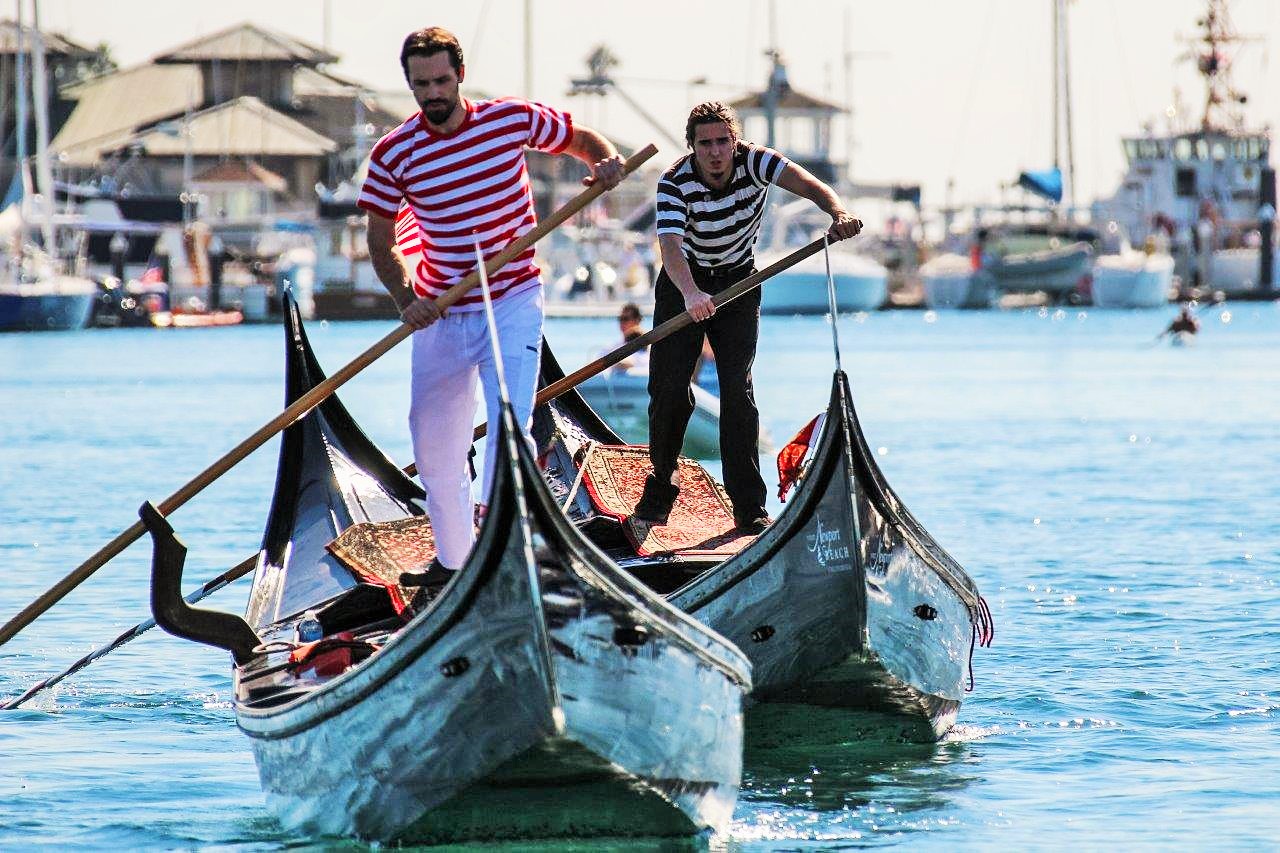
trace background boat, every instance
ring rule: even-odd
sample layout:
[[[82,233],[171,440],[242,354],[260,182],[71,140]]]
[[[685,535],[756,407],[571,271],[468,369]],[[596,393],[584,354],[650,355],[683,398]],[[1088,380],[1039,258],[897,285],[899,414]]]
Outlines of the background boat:
[[[1057,234],[1050,228],[1043,230],[1013,227],[998,229],[982,241],[983,253],[982,274],[990,276],[994,287],[1002,294],[1044,293],[1053,301],[1065,301],[1069,294],[1080,292],[1092,266],[1094,251],[1088,242]]]
[[[815,255],[776,275],[762,286],[761,312],[765,314],[793,315],[798,314],[825,314],[829,311],[826,287],[826,267],[823,258]],[[832,272],[835,283],[837,310],[841,313],[873,311],[883,306],[887,295],[888,272],[885,267],[872,259],[849,251],[834,250],[830,253]],[[758,253],[756,265],[762,269],[785,255],[786,251]]]
[[[1193,65],[1204,85],[1204,110],[1199,116],[1182,109],[1176,88],[1163,133],[1148,123],[1141,132],[1122,140],[1127,170],[1111,197],[1093,203],[1094,221],[1119,223],[1136,243],[1154,237],[1169,245],[1183,294],[1221,292],[1237,299],[1274,299],[1280,253],[1276,251],[1276,174],[1270,158],[1272,135],[1270,128],[1250,123],[1244,110],[1255,101],[1235,85],[1234,69],[1245,57],[1247,44],[1260,39],[1236,32],[1228,0],[1206,0],[1195,22],[1198,32],[1185,40],[1189,49],[1179,58]],[[1274,253],[1264,285],[1263,250]]]
[[[888,270],[874,259],[856,252],[856,240],[836,243],[829,254],[832,274],[835,282],[837,310],[841,313],[877,310],[885,303],[888,289]],[[775,275],[761,286],[761,310],[762,314],[791,315],[825,314],[829,312],[826,282],[826,262],[822,256],[814,255]],[[821,235],[830,224],[830,218],[804,198],[771,207],[766,213],[756,252],[756,268],[762,269]]]
[[[946,253],[931,259],[920,266],[919,271],[926,306],[933,309],[983,309],[992,307],[997,295],[992,277],[975,275],[971,259],[963,254]]]
[[[1131,250],[1122,254],[1099,256],[1094,263],[1090,291],[1091,304],[1101,308],[1151,308],[1166,305],[1174,288],[1173,282],[1174,260],[1169,254],[1160,252],[1150,253]]]
[[[27,282],[17,278],[0,282],[0,331],[74,330],[83,328],[88,324],[98,292],[97,286],[90,280],[74,276],[54,275]]]
[[[1278,291],[1264,289],[1260,284],[1261,252],[1256,246],[1214,250],[1208,262],[1207,290],[1220,291],[1229,298],[1274,297]],[[1272,270],[1280,270],[1280,247],[1273,250]]]
[[[630,443],[646,443],[648,434],[648,374],[607,370],[582,383],[578,389],[591,407],[600,414],[619,435]],[[694,409],[685,436],[682,453],[696,459],[716,459],[720,457],[719,436],[720,403],[718,397],[694,383],[690,388],[694,401]]]
[[[15,60],[14,94],[17,111],[16,129],[17,167],[4,211],[0,215],[0,229],[7,244],[15,247],[0,271],[0,331],[70,330],[84,328],[89,322],[98,288],[91,280],[70,273],[58,252],[59,241],[53,225],[54,185],[48,153],[49,119],[44,37],[39,28],[39,3],[33,3],[34,27],[29,29],[24,25],[25,5],[19,2],[16,31],[18,44]],[[36,130],[35,179],[32,183],[27,157],[28,106],[34,105]],[[40,233],[39,246],[29,239],[28,228],[35,225]],[[30,42],[31,90],[27,84],[27,38]]]

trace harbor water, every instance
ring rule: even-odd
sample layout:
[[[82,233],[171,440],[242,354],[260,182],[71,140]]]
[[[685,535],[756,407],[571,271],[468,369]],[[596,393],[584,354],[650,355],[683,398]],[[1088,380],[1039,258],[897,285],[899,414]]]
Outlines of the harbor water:
[[[977,581],[997,621],[995,645],[973,655],[974,685],[948,738],[928,746],[833,741],[819,748],[748,757],[743,792],[729,833],[693,843],[731,851],[816,849],[1271,848],[1280,839],[1280,309],[1258,302],[1211,310],[1194,345],[1175,348],[1156,338],[1172,311],[1113,312],[1055,309],[973,313],[887,312],[840,319],[842,353],[870,446],[903,502]],[[160,501],[280,411],[283,332],[262,326],[199,330],[109,330],[0,336],[0,617],[6,620],[135,520],[142,500]],[[248,742],[234,726],[227,654],[152,632],[15,711],[0,712],[0,848],[269,850],[310,844],[285,832],[265,808]],[[140,541],[0,650],[0,699],[7,699],[148,616],[149,545]],[[171,516],[189,551],[185,586],[192,588],[254,552],[262,535],[276,464],[274,440]],[[828,323],[822,318],[765,318],[754,378],[763,419],[779,446],[825,405],[833,367]],[[402,345],[340,392],[356,418],[397,462],[407,463],[408,349]],[[333,371],[391,330],[388,323],[315,323],[308,330],[322,364]],[[547,334],[566,368],[586,362],[618,334],[609,320],[551,320]],[[242,611],[248,579],[207,599],[203,605]]]

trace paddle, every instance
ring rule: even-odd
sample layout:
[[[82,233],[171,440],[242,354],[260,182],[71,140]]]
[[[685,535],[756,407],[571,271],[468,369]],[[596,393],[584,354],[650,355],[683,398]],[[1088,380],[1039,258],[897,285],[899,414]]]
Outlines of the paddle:
[[[621,361],[641,348],[657,341],[690,324],[692,320],[688,312],[684,312],[541,390],[536,397],[536,404],[541,405],[567,392],[582,382]],[[712,300],[717,308],[739,297],[770,278],[823,249],[825,238],[820,238],[715,295]],[[52,686],[145,632],[155,625],[154,620],[148,620],[128,630],[111,642],[79,660],[64,672],[46,679],[30,688],[22,695],[0,706],[0,710],[14,709],[37,693]],[[185,600],[193,604],[253,570],[257,562],[254,555],[206,584]],[[474,439],[478,440],[487,433],[487,424],[480,424],[474,430]],[[402,470],[409,476],[416,475],[416,466],[412,462]]]
[[[336,373],[304,395],[157,506],[162,514],[169,515],[283,429],[300,419],[347,381],[411,335],[414,329],[404,323]],[[121,533],[0,628],[0,647],[142,535],[146,530],[140,520]],[[486,264],[489,272],[495,272],[605,192],[605,186],[597,184],[586,189],[527,234],[513,242]],[[479,281],[478,271],[474,271],[435,300],[441,308],[447,308],[473,288]],[[624,176],[631,173],[656,153],[656,147],[650,144],[629,158],[624,165]]]

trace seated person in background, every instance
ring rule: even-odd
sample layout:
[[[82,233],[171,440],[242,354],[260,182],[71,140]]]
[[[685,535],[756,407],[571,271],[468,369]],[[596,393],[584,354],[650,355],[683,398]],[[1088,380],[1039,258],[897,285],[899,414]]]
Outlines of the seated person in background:
[[[622,307],[618,316],[618,322],[622,340],[600,354],[604,355],[644,334],[641,324],[642,317],[638,306],[633,303],[627,303]],[[639,350],[613,366],[613,370],[619,373],[628,373],[647,374],[649,365],[648,347]]]
[[[1189,304],[1184,304],[1179,315],[1171,322],[1165,332],[1165,334],[1175,334],[1180,332],[1184,332],[1190,334],[1197,334],[1200,325],[1198,319],[1193,313]]]

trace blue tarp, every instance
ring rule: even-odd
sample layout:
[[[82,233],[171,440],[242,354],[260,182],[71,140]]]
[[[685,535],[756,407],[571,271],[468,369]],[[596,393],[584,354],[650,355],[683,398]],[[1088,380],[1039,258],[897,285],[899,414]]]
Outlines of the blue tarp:
[[[1041,197],[1057,203],[1062,201],[1063,189],[1062,175],[1059,168],[1055,167],[1047,170],[1021,172],[1018,179],[1018,186]]]

